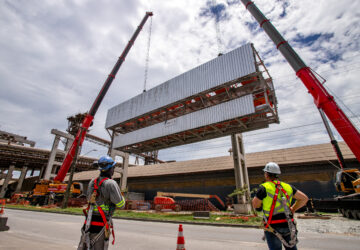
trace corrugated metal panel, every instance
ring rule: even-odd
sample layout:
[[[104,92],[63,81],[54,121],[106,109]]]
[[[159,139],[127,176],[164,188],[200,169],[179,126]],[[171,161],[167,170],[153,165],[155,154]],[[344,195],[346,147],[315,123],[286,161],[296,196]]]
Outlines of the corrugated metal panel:
[[[120,134],[114,138],[113,148],[121,147],[169,135],[213,124],[243,116],[255,113],[255,108],[253,102],[253,97],[251,94],[217,105],[213,106],[182,116],[169,120],[165,123],[160,123],[125,134]]]
[[[168,105],[210,89],[236,79],[256,72],[255,63],[251,44],[247,44],[243,46],[210,61],[161,84],[147,91],[108,110],[106,122],[106,129],[138,116]]]

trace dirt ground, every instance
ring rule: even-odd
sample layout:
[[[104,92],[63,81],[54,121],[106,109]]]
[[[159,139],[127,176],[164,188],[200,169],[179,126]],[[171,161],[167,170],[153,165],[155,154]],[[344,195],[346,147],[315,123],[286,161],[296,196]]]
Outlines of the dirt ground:
[[[341,234],[360,235],[360,220],[354,220],[346,218],[339,214],[331,214],[333,215],[326,216],[331,218],[327,220],[323,219],[302,219],[297,216],[297,225],[299,232],[313,232],[322,233],[337,234]]]

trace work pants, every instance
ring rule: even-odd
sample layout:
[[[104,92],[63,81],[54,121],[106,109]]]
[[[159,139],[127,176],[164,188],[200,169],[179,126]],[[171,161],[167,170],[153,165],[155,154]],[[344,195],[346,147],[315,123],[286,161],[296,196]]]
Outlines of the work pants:
[[[90,240],[94,240],[96,237],[96,242],[95,240],[94,245],[92,245],[91,250],[107,250],[108,248],[109,243],[109,239],[107,240],[105,240],[105,234],[103,230],[99,233],[90,233]],[[85,242],[83,238],[82,237],[84,236],[82,236],[79,243],[78,250],[87,250],[87,247]]]
[[[279,238],[277,238],[275,234],[271,233],[272,232],[265,231],[265,236],[269,249],[270,250],[281,250],[282,248],[282,243]],[[289,228],[285,227],[287,228],[277,228],[276,231],[281,234],[286,242],[289,242],[291,239],[290,232]],[[297,250],[297,246],[295,245],[294,247],[290,248],[284,246],[286,250]]]

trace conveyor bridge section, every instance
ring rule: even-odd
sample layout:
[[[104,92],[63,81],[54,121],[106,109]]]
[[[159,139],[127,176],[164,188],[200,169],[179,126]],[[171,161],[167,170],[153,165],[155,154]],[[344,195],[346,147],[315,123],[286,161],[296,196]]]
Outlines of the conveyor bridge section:
[[[224,136],[234,133],[239,133],[268,127],[270,123],[278,123],[277,104],[275,93],[271,78],[264,64],[252,44],[246,44],[161,84],[112,108],[107,111],[106,128],[114,132],[112,147],[127,152],[138,153],[167,148]]]

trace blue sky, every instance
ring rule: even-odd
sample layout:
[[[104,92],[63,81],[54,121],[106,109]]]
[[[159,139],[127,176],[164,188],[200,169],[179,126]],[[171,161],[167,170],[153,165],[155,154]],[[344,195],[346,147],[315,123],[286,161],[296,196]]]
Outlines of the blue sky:
[[[252,42],[265,62],[273,78],[279,104],[280,124],[274,124],[267,129],[245,133],[245,152],[253,152],[329,142],[328,137],[310,95],[270,40],[239,1],[214,1],[192,1],[188,0],[176,1],[145,0],[121,1],[87,1],[83,0],[45,1],[4,0],[0,2],[0,113],[0,129],[25,136],[37,142],[37,147],[50,149],[53,138],[49,131],[53,128],[65,131],[67,124],[66,117],[89,109],[108,74],[147,10],[154,11],[147,88],[151,88],[216,57],[218,50],[214,21],[218,23],[225,53],[248,42]],[[359,127],[360,96],[359,71],[360,2],[347,0],[342,1],[328,0],[277,1],[255,0],[257,5],[279,30],[307,64],[327,79],[326,87],[334,93],[340,105]],[[142,92],[143,84],[148,27],[149,21],[140,34],[97,113],[91,133],[100,137],[110,139],[104,128],[107,110],[112,107]],[[160,151],[160,158],[166,160],[182,160],[227,155],[230,144],[229,136],[214,140]],[[86,142],[82,152],[95,157],[105,154],[105,148]],[[342,139],[336,134],[337,139]]]

